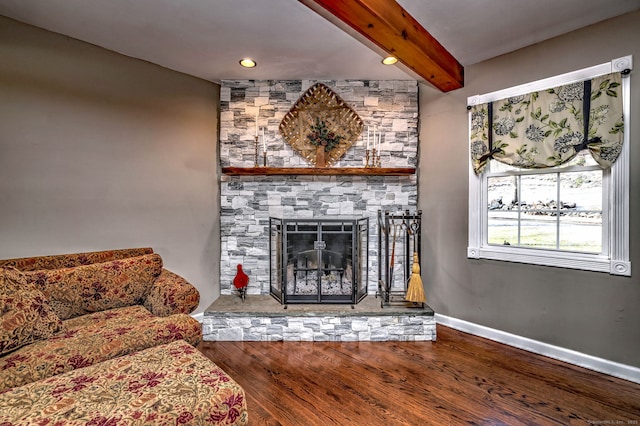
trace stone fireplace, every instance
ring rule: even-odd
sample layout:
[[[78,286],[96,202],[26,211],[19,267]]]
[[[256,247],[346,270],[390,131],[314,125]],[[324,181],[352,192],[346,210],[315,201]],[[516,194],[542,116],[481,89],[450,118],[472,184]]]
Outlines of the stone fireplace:
[[[368,273],[363,275],[356,292],[355,302],[364,294],[374,295],[376,291],[377,251],[377,211],[382,210],[399,211],[417,209],[417,179],[415,175],[394,176],[374,175],[363,176],[293,175],[233,175],[223,174],[221,178],[220,198],[221,212],[221,242],[220,286],[222,295],[236,294],[232,281],[239,263],[250,278],[247,296],[272,294],[272,284],[270,243],[272,229],[270,219],[316,219],[326,217],[356,217],[369,220],[369,240],[361,259],[365,262]],[[266,167],[306,168],[311,167],[285,143],[278,129],[281,120],[302,94],[319,80],[222,80],[220,118],[220,158],[222,167],[254,167],[256,115],[261,136],[260,143],[260,166],[262,162],[263,142],[267,152]],[[418,155],[418,86],[416,81],[326,81],[321,81],[339,95],[361,118],[366,126],[376,126],[381,134],[381,161],[383,167],[416,167]],[[363,167],[366,143],[362,136],[333,167]],[[311,246],[309,256],[301,261],[314,264],[317,249]],[[347,284],[348,263],[335,269],[344,269],[343,284]],[[298,267],[297,277],[304,273]],[[345,299],[343,303],[354,303]]]
[[[394,306],[381,308],[376,292],[378,288],[378,211],[398,212],[417,209],[417,179],[415,174],[396,176],[372,173],[365,175],[325,175],[321,173],[257,174],[224,174],[228,167],[253,168],[256,156],[256,115],[259,129],[264,131],[267,168],[303,168],[308,172],[309,165],[284,142],[278,130],[280,122],[303,93],[314,84],[322,82],[335,92],[359,115],[365,126],[376,126],[381,135],[381,167],[416,167],[418,155],[418,86],[416,81],[329,81],[307,80],[285,81],[223,80],[221,88],[220,120],[221,198],[221,252],[220,279],[221,295],[204,314],[203,329],[204,340],[303,341],[347,341],[436,340],[436,326],[433,311],[429,308],[408,310]],[[333,167],[362,168],[367,142],[362,136]],[[242,264],[250,279],[246,301],[239,297],[232,284],[237,264]],[[323,227],[318,238],[318,226],[327,218],[343,220],[348,217],[351,222],[341,222],[334,242],[327,241]],[[291,223],[286,221],[295,221],[298,234],[281,235]],[[368,221],[368,243],[363,242],[363,221]],[[295,250],[295,254],[286,254],[288,246]],[[280,252],[273,253],[273,247],[280,247]],[[354,254],[353,241],[359,245]],[[278,300],[287,302],[286,310]],[[304,228],[311,223],[317,228]]]
[[[368,218],[324,217],[316,219],[288,219],[270,218],[270,294],[283,304],[302,303],[318,303],[355,304],[367,295]]]

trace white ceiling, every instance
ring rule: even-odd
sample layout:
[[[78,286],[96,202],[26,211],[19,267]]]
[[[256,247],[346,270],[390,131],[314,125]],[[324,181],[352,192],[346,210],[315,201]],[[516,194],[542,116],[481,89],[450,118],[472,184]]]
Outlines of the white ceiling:
[[[378,54],[313,11],[297,0],[0,0],[0,14],[24,22],[211,81],[226,79],[404,79],[417,77],[396,66],[383,66]],[[463,65],[469,65],[640,8],[640,0],[397,0]],[[251,70],[240,67],[238,61],[243,57],[253,57],[259,66]]]

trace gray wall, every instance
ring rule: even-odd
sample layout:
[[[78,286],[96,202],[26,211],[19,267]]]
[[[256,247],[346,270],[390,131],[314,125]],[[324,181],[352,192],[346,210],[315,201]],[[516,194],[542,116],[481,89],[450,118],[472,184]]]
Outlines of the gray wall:
[[[62,36],[0,17],[0,192],[0,258],[4,258],[151,245],[162,257],[166,267],[178,273],[197,286],[201,294],[200,312],[219,295],[219,196],[216,154],[219,86]]]
[[[640,194],[640,121],[636,120],[640,113],[640,85],[638,65],[640,58],[640,12],[635,12],[484,62],[466,67],[465,88],[445,95],[426,85],[420,85],[420,153],[419,204],[423,211],[425,223],[423,234],[423,274],[428,302],[438,313],[617,362],[640,367]],[[466,259],[468,220],[468,128],[466,98],[471,95],[482,94],[609,61],[609,59],[633,54],[637,65],[632,75],[631,118],[631,185],[630,196],[632,277],[622,277],[599,273],[485,260]]]

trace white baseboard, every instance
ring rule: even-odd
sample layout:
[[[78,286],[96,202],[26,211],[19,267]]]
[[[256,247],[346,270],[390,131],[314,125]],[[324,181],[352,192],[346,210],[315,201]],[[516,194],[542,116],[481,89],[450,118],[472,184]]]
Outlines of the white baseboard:
[[[204,317],[204,313],[203,312],[199,313],[190,315],[200,323],[202,324],[203,322]]]
[[[636,383],[640,383],[640,368],[627,365],[592,356],[568,349],[552,345],[469,322],[435,313],[435,318],[437,323],[465,332],[541,355],[623,379]]]

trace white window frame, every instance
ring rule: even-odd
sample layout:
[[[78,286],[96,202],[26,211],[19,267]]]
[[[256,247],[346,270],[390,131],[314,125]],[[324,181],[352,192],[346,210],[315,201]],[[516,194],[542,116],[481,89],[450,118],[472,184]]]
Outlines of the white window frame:
[[[467,257],[473,259],[487,259],[610,273],[614,275],[631,276],[631,266],[629,252],[629,209],[630,91],[630,79],[628,75],[622,78],[623,111],[625,128],[622,152],[611,168],[603,171],[603,189],[606,199],[603,203],[603,226],[607,226],[608,241],[603,241],[603,254],[595,254],[568,252],[554,250],[532,249],[522,247],[489,245],[487,241],[488,219],[487,181],[485,172],[479,175],[474,174],[471,158],[469,162],[469,227]],[[467,106],[478,105],[549,88],[573,83],[632,68],[632,56],[628,55],[603,64],[482,95],[471,96],[467,100]],[[469,129],[471,129],[471,114],[469,114]]]

